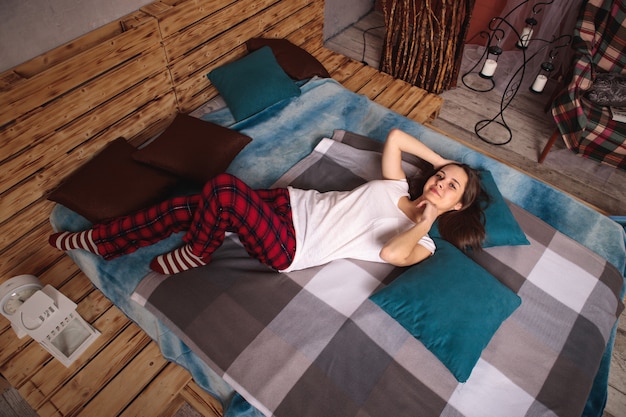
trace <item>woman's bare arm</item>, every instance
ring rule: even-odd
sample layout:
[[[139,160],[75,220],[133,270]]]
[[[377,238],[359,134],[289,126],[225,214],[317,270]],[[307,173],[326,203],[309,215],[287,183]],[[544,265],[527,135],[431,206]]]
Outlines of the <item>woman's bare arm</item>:
[[[381,249],[380,256],[384,261],[396,266],[409,266],[418,263],[432,255],[432,253],[425,247],[419,244],[420,239],[426,235],[437,217],[437,209],[433,204],[423,199],[416,207],[421,211],[415,220],[415,225],[409,229],[393,237]]]
[[[382,174],[384,179],[404,179],[406,176],[402,168],[402,152],[406,152],[414,155],[430,163],[435,167],[439,167],[453,161],[447,160],[429,148],[416,138],[398,129],[392,129],[388,135],[385,144],[382,157]]]

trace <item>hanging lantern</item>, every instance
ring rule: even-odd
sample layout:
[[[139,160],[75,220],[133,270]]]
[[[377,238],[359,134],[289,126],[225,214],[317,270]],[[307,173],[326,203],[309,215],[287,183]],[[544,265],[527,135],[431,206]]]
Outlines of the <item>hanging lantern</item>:
[[[526,25],[523,29],[519,39],[516,44],[517,47],[523,49],[527,48],[530,40],[534,31],[534,27],[539,23],[534,17],[535,13],[533,10],[533,15],[525,20]]]
[[[539,71],[533,83],[530,88],[530,91],[536,93],[541,93],[544,89],[550,74],[555,68],[552,62],[556,54],[553,49],[550,55],[549,61],[543,62]]]
[[[480,77],[488,79],[492,78],[496,70],[497,66],[497,62],[499,58],[503,51],[498,45],[490,46],[488,49],[487,57],[481,70],[479,74]]]

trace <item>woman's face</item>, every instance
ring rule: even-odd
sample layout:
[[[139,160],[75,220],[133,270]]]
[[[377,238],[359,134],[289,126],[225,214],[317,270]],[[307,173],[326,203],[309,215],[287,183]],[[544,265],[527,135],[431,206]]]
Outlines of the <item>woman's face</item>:
[[[443,167],[427,180],[423,190],[423,197],[437,207],[440,213],[446,212],[452,210],[458,210],[462,208],[461,200],[468,182],[468,177],[464,169],[456,165],[452,164]]]

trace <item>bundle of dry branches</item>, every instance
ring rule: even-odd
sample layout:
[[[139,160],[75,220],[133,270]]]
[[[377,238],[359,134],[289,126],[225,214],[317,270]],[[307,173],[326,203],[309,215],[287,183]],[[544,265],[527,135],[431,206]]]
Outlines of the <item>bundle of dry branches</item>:
[[[475,0],[386,0],[384,7],[386,33],[381,66],[381,70],[426,90],[437,94],[456,85],[465,38]]]

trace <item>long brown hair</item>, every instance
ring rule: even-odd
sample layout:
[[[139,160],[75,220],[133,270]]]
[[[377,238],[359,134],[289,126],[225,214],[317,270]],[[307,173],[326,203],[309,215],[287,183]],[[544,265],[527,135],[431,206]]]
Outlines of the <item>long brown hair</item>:
[[[461,199],[462,208],[458,210],[452,210],[440,215],[437,220],[439,231],[442,238],[450,242],[462,250],[481,250],[485,235],[485,225],[484,208],[490,199],[481,186],[479,172],[466,164],[458,163],[450,163],[460,167],[465,171],[468,177],[468,181]],[[422,195],[425,183],[443,167],[439,167],[424,171],[408,179],[410,199],[414,200]]]

